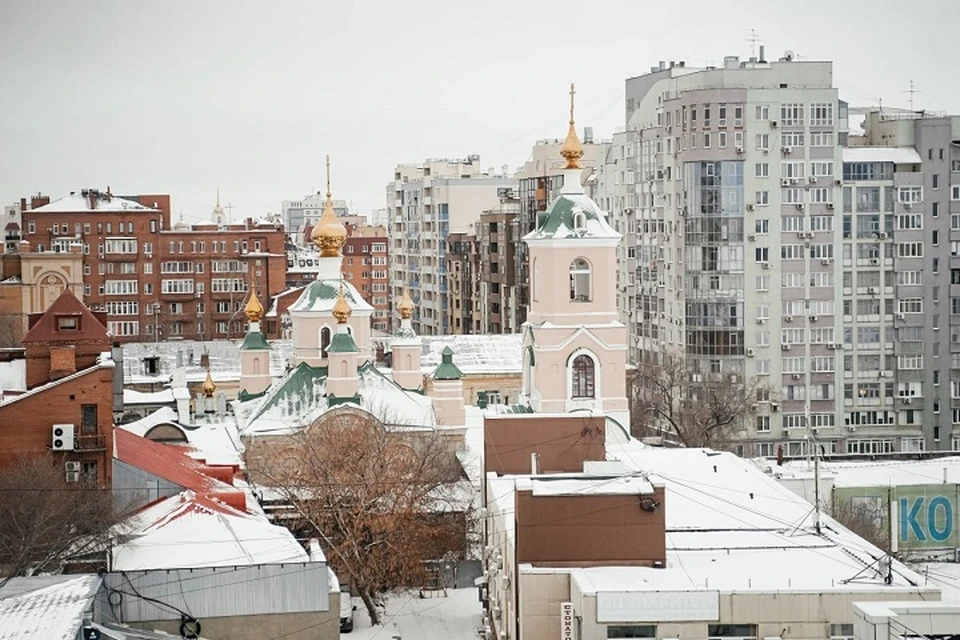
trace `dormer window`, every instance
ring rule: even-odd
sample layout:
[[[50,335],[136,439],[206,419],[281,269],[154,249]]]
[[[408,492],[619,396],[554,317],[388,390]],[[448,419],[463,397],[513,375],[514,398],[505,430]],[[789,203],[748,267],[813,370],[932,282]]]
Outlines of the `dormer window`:
[[[79,331],[80,318],[76,315],[65,315],[63,316],[57,316],[57,331]]]
[[[574,214],[573,219],[574,229],[580,231],[586,230],[586,215],[582,212],[578,212]]]

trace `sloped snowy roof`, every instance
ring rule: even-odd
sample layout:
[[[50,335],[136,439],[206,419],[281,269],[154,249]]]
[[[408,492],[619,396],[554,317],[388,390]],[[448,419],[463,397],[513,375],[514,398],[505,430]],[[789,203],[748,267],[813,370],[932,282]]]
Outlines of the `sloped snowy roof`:
[[[161,382],[169,379],[175,369],[179,366],[185,367],[187,382],[199,382],[206,378],[206,369],[200,366],[201,355],[206,352],[209,356],[210,369],[214,382],[239,379],[240,359],[239,347],[242,341],[217,340],[215,341],[176,341],[128,343],[122,345],[124,380],[126,384],[135,383]],[[285,370],[286,362],[293,350],[290,341],[270,342],[270,369],[276,375]],[[160,373],[156,375],[144,375],[142,363],[145,357],[160,357]]]
[[[612,239],[619,240],[622,236],[607,223],[605,214],[595,202],[583,193],[562,193],[552,203],[546,213],[541,215],[536,229],[525,236],[523,240],[564,239]]]
[[[315,280],[306,287],[300,297],[288,308],[288,312],[331,312],[338,298],[341,284],[344,290],[344,296],[350,305],[353,312],[372,312],[373,308],[362,296],[350,282],[338,278],[334,279]]]
[[[130,389],[124,389],[123,396],[123,401],[125,405],[156,404],[172,404],[174,401],[173,389],[166,389],[154,392],[143,392]]]
[[[78,192],[74,192],[33,210],[34,213],[50,213],[104,211],[159,211],[143,205],[137,202],[115,196],[107,196],[102,193],[94,198],[95,207],[91,209],[89,198]]]
[[[0,591],[0,636],[12,640],[41,638],[45,640],[75,640],[82,625],[85,615],[92,607],[94,598],[101,585],[101,578],[95,575],[56,576],[49,579],[13,578],[7,583],[12,591],[19,591],[14,595],[7,595],[6,587]],[[23,589],[18,585],[18,581],[27,581],[29,588]]]
[[[153,428],[162,424],[173,424],[182,430],[188,442],[187,446],[172,444],[168,446],[181,446],[188,456],[212,465],[224,465],[242,468],[244,447],[240,438],[235,419],[231,419],[194,425],[183,425],[179,423],[176,411],[169,407],[162,407],[139,420],[117,426],[143,437]]]
[[[326,395],[326,369],[301,363],[282,380],[274,384],[265,395],[248,402],[235,404],[239,419],[243,421],[241,434],[279,434],[292,432],[310,424],[330,408]],[[358,368],[360,407],[388,426],[434,427],[436,423],[431,399],[415,392],[404,390],[368,362]]]
[[[423,348],[421,359],[421,368],[426,373],[432,373],[441,362],[443,349],[448,346],[454,351],[454,363],[465,375],[478,374],[520,374],[522,366],[522,334],[511,334],[427,336],[421,337]]]
[[[244,513],[216,500],[203,498],[188,491],[164,500],[140,512],[120,525],[118,529],[125,540],[113,547],[113,569],[117,571],[233,566],[308,561],[308,554],[286,528],[270,524],[265,518]]]

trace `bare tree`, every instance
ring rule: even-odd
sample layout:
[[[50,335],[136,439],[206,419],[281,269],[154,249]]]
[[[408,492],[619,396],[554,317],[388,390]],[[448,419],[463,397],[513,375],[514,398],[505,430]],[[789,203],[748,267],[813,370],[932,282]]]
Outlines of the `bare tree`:
[[[742,375],[726,373],[699,373],[692,371],[683,357],[665,353],[660,362],[644,362],[639,364],[631,382],[631,431],[637,437],[658,435],[684,446],[722,448],[735,438],[735,433],[753,413],[760,398],[770,399],[770,390],[755,379],[745,379]]]
[[[24,315],[15,313],[0,313],[0,348],[11,348],[21,346],[21,340],[24,334],[23,326],[24,324]]]
[[[9,466],[0,469],[0,562],[7,576],[31,575],[41,571],[55,572],[61,569],[65,561],[93,550],[102,550],[105,546],[110,527],[116,523],[110,491],[85,482],[65,484],[62,463],[42,454],[20,456]]]
[[[449,444],[433,430],[388,430],[368,413],[346,407],[327,413],[311,425],[248,463],[254,476],[280,490],[302,520],[301,533],[319,536],[332,567],[349,580],[363,601],[374,624],[380,623],[377,603],[382,595],[394,589],[424,585],[431,561],[463,555],[465,549],[468,511],[458,493],[461,468]]]

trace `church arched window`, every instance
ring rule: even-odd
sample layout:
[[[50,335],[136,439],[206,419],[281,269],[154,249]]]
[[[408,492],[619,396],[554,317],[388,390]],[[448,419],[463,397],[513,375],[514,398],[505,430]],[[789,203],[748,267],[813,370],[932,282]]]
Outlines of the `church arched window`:
[[[574,359],[572,365],[572,379],[571,396],[574,398],[595,398],[595,367],[593,359],[589,356],[585,354],[581,354]]]
[[[589,262],[583,258],[576,258],[570,265],[569,271],[570,293],[570,300],[577,302],[590,302],[592,298],[591,283],[591,268]]]
[[[581,211],[577,211],[579,212],[574,213],[573,218],[574,230],[584,230],[586,227],[586,215]]]
[[[328,349],[330,344],[331,338],[331,332],[330,328],[325,326],[321,329],[320,336],[320,342],[321,358],[326,358],[328,354]]]

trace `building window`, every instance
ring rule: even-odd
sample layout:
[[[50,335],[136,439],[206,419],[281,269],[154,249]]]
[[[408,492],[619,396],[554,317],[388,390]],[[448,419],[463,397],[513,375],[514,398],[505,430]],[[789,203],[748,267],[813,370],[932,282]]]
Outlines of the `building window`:
[[[81,433],[86,435],[95,434],[97,430],[98,415],[97,410],[98,408],[96,404],[83,404],[81,407]]]
[[[321,339],[320,343],[321,349],[321,357],[326,358],[329,352],[327,351],[331,341],[331,332],[329,327],[323,327],[321,330]]]
[[[571,264],[569,269],[570,291],[570,300],[577,302],[591,302],[591,271],[589,263],[584,258],[577,258]]]
[[[722,624],[718,625],[708,625],[708,639],[719,638],[752,638],[756,637],[756,626],[747,624]]]
[[[609,639],[618,638],[656,638],[656,625],[611,625],[607,627],[607,633],[606,637]]]
[[[79,316],[59,316],[57,319],[57,327],[58,331],[77,331],[79,328]]]
[[[572,398],[595,398],[595,371],[593,359],[589,355],[581,354],[574,359],[572,367]]]

